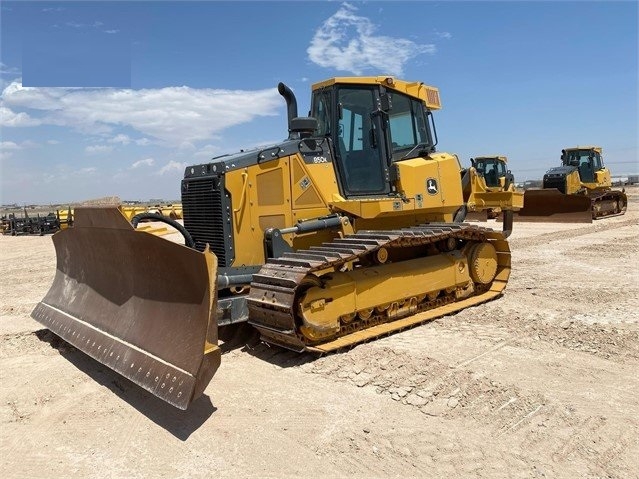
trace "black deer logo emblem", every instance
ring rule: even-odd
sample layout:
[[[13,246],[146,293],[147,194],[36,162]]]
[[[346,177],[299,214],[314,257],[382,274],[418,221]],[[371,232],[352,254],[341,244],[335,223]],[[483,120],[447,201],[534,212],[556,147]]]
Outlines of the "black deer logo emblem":
[[[436,179],[432,178],[428,178],[426,182],[426,188],[429,195],[434,195],[438,193],[438,188]]]

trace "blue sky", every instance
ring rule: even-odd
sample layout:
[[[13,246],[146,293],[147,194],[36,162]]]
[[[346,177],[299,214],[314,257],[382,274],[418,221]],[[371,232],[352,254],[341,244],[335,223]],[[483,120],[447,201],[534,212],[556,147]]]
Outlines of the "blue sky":
[[[558,164],[561,147],[583,144],[602,145],[606,162],[615,175],[638,173],[638,2],[301,2],[1,2],[0,37],[1,203],[59,203],[116,195],[124,199],[179,198],[179,184],[185,165],[206,162],[210,157],[281,140],[286,137],[286,107],[275,86],[282,80],[296,92],[301,115],[308,111],[311,83],[335,76],[391,74],[406,80],[418,80],[439,87],[444,108],[435,115],[440,150],[457,154],[465,165],[473,155],[506,154],[517,180],[540,179],[545,170]]]

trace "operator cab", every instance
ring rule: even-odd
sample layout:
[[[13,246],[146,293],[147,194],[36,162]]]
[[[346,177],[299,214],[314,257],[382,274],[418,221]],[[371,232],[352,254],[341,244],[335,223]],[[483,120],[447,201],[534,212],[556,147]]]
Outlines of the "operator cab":
[[[379,84],[344,84],[336,83],[313,91],[310,115],[318,120],[318,127],[314,135],[330,138],[334,146],[337,171],[341,191],[346,197],[392,195],[396,193],[393,183],[393,162],[419,157],[434,151],[436,142],[431,133],[429,118],[430,112],[422,101]]]
[[[590,183],[595,181],[595,172],[599,170],[603,169],[603,163],[601,155],[599,152],[593,149],[573,149],[569,150],[562,150],[561,158],[563,166],[572,166],[578,169],[581,183],[582,182]]]
[[[484,177],[487,187],[500,187],[500,178],[508,176],[508,173],[505,162],[501,161],[497,158],[480,157],[480,158],[471,159],[471,163],[475,166],[478,174]]]

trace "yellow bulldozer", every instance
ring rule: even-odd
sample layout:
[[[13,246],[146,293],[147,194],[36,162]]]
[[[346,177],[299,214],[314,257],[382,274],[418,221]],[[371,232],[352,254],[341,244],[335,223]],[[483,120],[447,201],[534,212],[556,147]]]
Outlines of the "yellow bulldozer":
[[[176,407],[184,409],[203,392],[222,361],[218,335],[246,322],[258,330],[263,341],[296,351],[323,353],[340,349],[496,298],[505,289],[510,273],[510,250],[506,239],[512,227],[512,193],[499,191],[491,203],[491,193],[464,190],[471,177],[455,155],[437,151],[433,112],[441,107],[438,88],[386,77],[334,78],[313,84],[310,117],[297,117],[297,101],[291,89],[280,82],[277,89],[287,102],[288,138],[279,144],[215,158],[186,168],[181,185],[183,223],[164,217],[184,235],[184,245],[136,229],[117,207],[76,208],[74,226],[53,236],[57,257],[56,275],[48,293],[31,315],[66,341]],[[503,232],[464,223],[468,203],[504,209]]]
[[[603,163],[602,148],[597,146],[579,146],[562,150],[561,159],[562,165],[548,170],[543,178],[543,188],[526,190],[524,196],[524,208],[518,211],[517,221],[578,222],[590,222],[594,219],[624,214],[627,208],[627,196],[624,190],[613,190],[610,171]]]
[[[516,190],[514,176],[507,166],[507,157],[495,155],[493,156],[481,156],[470,159],[471,167],[469,171],[469,183],[464,185],[465,198],[468,209],[467,219],[473,219],[483,221],[498,218],[502,210],[501,206],[486,207],[486,203],[495,204],[501,192],[501,203],[508,209],[519,211],[523,206],[523,193]]]

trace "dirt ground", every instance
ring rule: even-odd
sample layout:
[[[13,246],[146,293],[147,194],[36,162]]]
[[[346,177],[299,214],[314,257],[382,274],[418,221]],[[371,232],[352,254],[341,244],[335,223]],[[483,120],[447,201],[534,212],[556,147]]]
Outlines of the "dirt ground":
[[[182,478],[202,477],[447,478],[490,477],[639,478],[639,271],[639,190],[633,187],[627,214],[589,224],[517,223],[511,241],[513,274],[502,298],[350,350],[318,359],[255,343],[224,354],[221,367],[202,397],[186,413],[172,408],[60,340],[28,316],[47,290],[54,275],[55,256],[50,237],[0,237],[2,266],[0,307],[0,461],[2,478],[51,477],[159,477]]]

